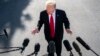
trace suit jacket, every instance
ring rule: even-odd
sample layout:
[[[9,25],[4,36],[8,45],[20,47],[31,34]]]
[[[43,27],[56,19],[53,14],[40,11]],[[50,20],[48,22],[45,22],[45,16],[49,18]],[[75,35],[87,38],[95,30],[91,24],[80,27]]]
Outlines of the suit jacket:
[[[55,21],[56,19],[55,26],[55,38],[58,39],[62,40],[63,36],[63,23],[66,29],[69,29],[70,28],[70,24],[65,12],[62,10],[56,9],[56,17]],[[49,17],[46,11],[47,10],[42,11],[40,14],[40,18],[38,22],[38,26],[37,24],[38,28],[39,31],[44,23],[44,31],[45,37],[48,41],[51,37],[50,36],[50,30],[49,21]]]

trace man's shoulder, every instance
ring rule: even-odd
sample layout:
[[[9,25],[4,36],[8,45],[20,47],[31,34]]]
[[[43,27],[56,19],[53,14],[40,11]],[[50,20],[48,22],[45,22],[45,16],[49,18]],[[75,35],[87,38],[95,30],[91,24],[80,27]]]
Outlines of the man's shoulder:
[[[56,9],[56,12],[66,12],[64,10],[60,9]]]
[[[46,10],[43,10],[39,13],[46,13]]]

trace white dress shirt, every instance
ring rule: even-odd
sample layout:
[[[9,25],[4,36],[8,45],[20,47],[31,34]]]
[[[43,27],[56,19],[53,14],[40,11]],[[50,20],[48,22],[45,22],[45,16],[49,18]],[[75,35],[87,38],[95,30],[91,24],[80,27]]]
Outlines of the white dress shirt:
[[[54,23],[54,29],[55,31],[55,26],[56,18],[56,14],[55,10],[52,14]],[[49,14],[49,22],[50,24],[50,20],[51,14]]]

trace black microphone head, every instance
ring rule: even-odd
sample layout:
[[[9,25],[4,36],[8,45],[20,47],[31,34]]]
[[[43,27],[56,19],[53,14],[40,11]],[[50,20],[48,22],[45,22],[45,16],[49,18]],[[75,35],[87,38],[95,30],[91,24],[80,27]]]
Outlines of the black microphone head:
[[[26,38],[23,43],[23,45],[22,43],[23,47],[27,47],[29,42],[29,40],[30,39]]]
[[[76,40],[88,50],[92,49],[79,37],[77,37]]]
[[[21,49],[21,53],[23,53],[23,52],[28,45],[29,41],[29,39],[27,38],[23,41],[23,45],[22,43],[23,47]]]
[[[67,51],[71,51],[72,49],[72,48],[68,40],[64,40],[63,43],[67,50]]]
[[[5,32],[6,37],[8,37],[8,34],[5,28],[4,30],[4,34]]]
[[[48,53],[54,53],[56,51],[55,42],[54,41],[50,41],[47,48]]]
[[[76,42],[73,42],[73,47],[75,48],[76,52],[78,52],[79,55],[82,56],[81,50]]]
[[[72,42],[73,46],[77,52],[81,52],[81,51],[77,43],[73,42],[73,44]]]
[[[40,48],[40,44],[38,43],[36,44],[35,45],[35,49],[34,47],[35,52],[39,52]]]

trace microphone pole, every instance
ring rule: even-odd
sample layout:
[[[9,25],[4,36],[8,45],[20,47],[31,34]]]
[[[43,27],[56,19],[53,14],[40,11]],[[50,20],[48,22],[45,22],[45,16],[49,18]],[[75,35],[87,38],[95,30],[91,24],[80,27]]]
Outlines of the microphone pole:
[[[9,53],[9,52],[18,51],[21,50],[22,47],[3,47],[2,48],[0,47],[0,49],[13,49],[13,50],[7,50],[7,51],[0,52],[0,54]],[[17,48],[15,49],[15,48]],[[14,49],[13,48],[14,48]]]
[[[8,34],[5,28],[4,30],[5,35],[8,39]]]
[[[0,34],[0,36],[4,36],[5,35],[8,39],[8,34],[5,28],[4,31],[3,29],[4,34]]]

